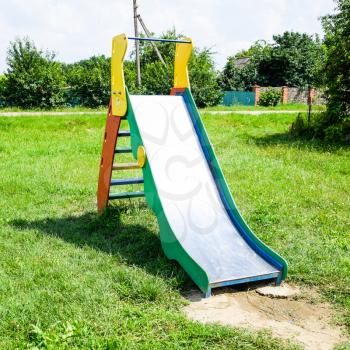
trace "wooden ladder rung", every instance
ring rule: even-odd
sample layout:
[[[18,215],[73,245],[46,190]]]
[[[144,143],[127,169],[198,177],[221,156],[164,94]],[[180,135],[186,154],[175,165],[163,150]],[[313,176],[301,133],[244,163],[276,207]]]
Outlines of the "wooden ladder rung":
[[[135,192],[127,192],[111,193],[109,196],[109,200],[122,199],[127,198],[144,197],[145,195],[143,191],[139,191]]]
[[[128,178],[126,179],[112,179],[110,183],[110,186],[129,185],[130,184],[140,184],[144,183],[144,179],[142,178]]]
[[[140,165],[139,167],[138,163],[122,163],[118,164],[113,164],[112,170],[123,170],[136,169],[140,169]]]
[[[132,148],[130,147],[118,147],[115,149],[115,153],[130,153],[132,152]]]
[[[126,137],[130,136],[130,131],[128,130],[119,130],[118,135],[118,137]]]

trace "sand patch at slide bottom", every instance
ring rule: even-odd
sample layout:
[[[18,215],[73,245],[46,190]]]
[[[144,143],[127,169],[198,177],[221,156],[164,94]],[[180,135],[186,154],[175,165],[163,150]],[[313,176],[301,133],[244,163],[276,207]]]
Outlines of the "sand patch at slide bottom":
[[[231,289],[214,291],[214,296],[206,299],[202,298],[202,294],[197,291],[190,292],[186,297],[191,303],[184,308],[184,310],[188,318],[205,323],[218,323],[235,327],[241,327],[259,330],[265,329],[269,329],[274,336],[295,341],[301,344],[305,349],[320,350],[324,350],[333,349],[334,346],[347,340],[342,334],[342,328],[331,324],[331,320],[333,315],[333,311],[330,305],[326,303],[311,303],[304,297],[308,292],[301,292],[303,298],[273,298],[258,294],[255,290],[235,291]]]

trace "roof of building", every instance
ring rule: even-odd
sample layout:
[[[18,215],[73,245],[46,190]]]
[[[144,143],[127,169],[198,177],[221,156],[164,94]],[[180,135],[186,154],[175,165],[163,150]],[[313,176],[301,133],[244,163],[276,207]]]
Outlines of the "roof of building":
[[[239,67],[243,67],[249,63],[251,59],[250,57],[244,57],[236,59],[235,64],[235,65]]]

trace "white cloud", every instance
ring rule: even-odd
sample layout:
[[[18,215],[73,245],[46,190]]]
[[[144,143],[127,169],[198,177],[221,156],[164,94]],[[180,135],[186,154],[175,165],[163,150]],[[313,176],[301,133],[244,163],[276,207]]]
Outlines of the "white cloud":
[[[273,34],[291,30],[313,33],[322,33],[319,17],[332,11],[335,5],[332,0],[261,0],[179,0],[175,1],[165,0],[139,0],[140,12],[150,30],[159,33],[173,26],[180,32],[192,37],[196,45],[210,47],[217,52],[216,59],[219,66],[223,65],[227,56],[249,46],[254,41],[260,39],[271,40]],[[112,35],[122,32],[133,33],[132,0],[21,0],[0,0],[0,72],[5,70],[6,52],[9,42],[16,37],[29,36],[40,47],[55,51],[60,61],[71,62],[97,54],[109,55]]]

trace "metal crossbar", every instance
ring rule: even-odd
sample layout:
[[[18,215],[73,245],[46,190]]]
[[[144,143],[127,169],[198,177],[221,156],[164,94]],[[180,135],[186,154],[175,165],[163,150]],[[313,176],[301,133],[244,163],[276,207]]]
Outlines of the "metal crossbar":
[[[165,39],[153,38],[135,37],[128,37],[129,40],[147,41],[164,42],[178,43],[182,43],[191,44],[191,41],[183,40]]]

